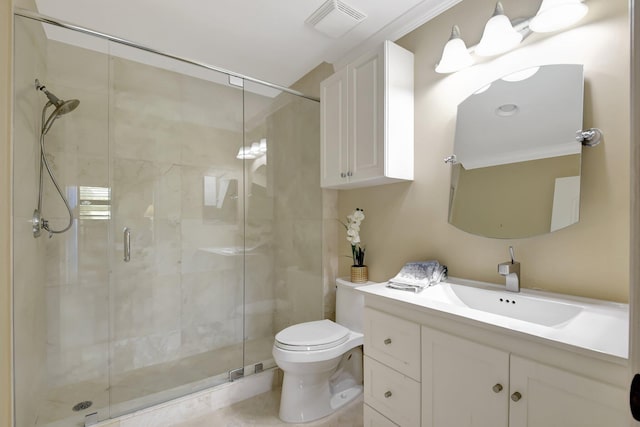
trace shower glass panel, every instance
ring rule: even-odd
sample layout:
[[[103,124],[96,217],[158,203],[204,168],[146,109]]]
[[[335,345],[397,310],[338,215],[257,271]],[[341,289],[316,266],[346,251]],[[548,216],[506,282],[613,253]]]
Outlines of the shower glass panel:
[[[111,231],[114,243],[109,251],[112,264],[111,287],[111,417],[227,381],[229,370],[243,368],[243,161],[236,156],[243,140],[242,88],[230,85],[227,75],[147,54],[135,49],[112,44],[110,57],[109,112],[113,218]],[[124,262],[125,227],[130,235],[130,262]]]
[[[290,324],[322,318],[322,195],[319,184],[319,103],[264,85],[75,31],[15,16],[14,213],[14,311],[16,427],[62,427],[111,418],[276,366],[271,356],[274,334]],[[55,119],[44,139],[47,160],[73,213],[71,229],[50,238],[46,230],[34,239],[32,220],[39,196],[41,112],[50,98],[35,86],[35,78],[61,100],[79,99],[78,107]],[[45,171],[41,215],[55,231],[64,228],[69,220],[65,206]],[[56,109],[49,104],[44,120]]]
[[[275,333],[289,325],[322,318],[322,197],[319,180],[320,175],[319,126],[319,103],[253,82],[245,82],[244,100],[245,120],[245,138],[244,142],[246,199],[245,251],[246,331],[245,361],[250,370],[254,364],[262,363],[264,368],[275,366],[271,354]]]
[[[100,418],[108,417],[109,391],[109,233],[110,229],[108,139],[108,71],[107,42],[16,17],[15,24],[14,213],[14,301],[15,391],[16,426],[83,425],[85,414],[98,411]],[[33,85],[36,78],[52,93],[63,99],[80,99],[77,109],[55,119],[44,139],[47,159],[63,193],[70,202],[74,217],[70,230],[50,237],[45,229],[38,238],[34,238],[31,218],[37,205],[40,149],[41,111],[49,99]],[[45,170],[43,177],[43,196],[41,213],[55,231],[65,228],[69,220],[66,208]],[[54,33],[61,37],[74,36],[76,43],[93,47],[88,50],[49,38]],[[54,108],[49,107],[44,121]]]

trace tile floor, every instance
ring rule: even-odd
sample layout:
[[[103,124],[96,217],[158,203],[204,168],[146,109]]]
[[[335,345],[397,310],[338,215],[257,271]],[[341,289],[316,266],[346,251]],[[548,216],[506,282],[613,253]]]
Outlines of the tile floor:
[[[287,424],[279,420],[278,415],[281,388],[275,388],[269,392],[261,394],[225,408],[220,409],[209,415],[187,422],[174,425],[174,427],[234,427],[257,426],[287,426],[292,427],[296,426],[313,427],[363,427],[363,395],[360,396],[333,414],[320,420],[303,424]]]

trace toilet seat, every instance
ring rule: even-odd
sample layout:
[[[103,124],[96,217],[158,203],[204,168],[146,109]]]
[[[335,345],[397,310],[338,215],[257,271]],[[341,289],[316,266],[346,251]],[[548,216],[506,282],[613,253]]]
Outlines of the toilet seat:
[[[346,342],[349,338],[351,331],[345,327],[326,319],[324,320],[307,322],[294,325],[286,328],[278,333],[275,338],[275,346],[281,349],[292,351],[311,351],[324,350],[336,347]]]

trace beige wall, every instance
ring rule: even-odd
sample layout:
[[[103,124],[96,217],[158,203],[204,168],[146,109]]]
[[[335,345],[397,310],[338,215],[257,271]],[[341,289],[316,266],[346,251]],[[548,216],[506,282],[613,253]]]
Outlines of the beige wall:
[[[12,28],[12,11],[13,1],[0,1],[0,76],[4,76],[0,82],[0,247],[0,425],[5,426],[11,425],[11,412],[12,408],[11,389],[11,300],[10,296],[11,288],[10,233],[11,228],[10,217],[11,207],[10,202],[11,164],[10,160],[11,134],[11,75]]]
[[[508,259],[508,245],[514,245],[517,259],[522,262],[522,283],[524,287],[533,287],[571,294],[620,301],[628,300],[629,258],[629,49],[628,4],[626,0],[591,0],[589,14],[575,29],[551,35],[532,34],[518,49],[451,75],[437,75],[434,69],[453,24],[458,24],[468,45],[477,44],[483,26],[495,5],[493,0],[463,1],[398,41],[400,45],[415,53],[415,182],[339,192],[339,214],[341,219],[356,207],[363,208],[367,216],[363,224],[361,237],[367,248],[367,261],[371,280],[382,281],[394,275],[407,261],[437,259],[449,266],[451,276],[503,283],[503,278],[496,273],[496,264]],[[509,72],[535,65],[548,63],[583,63],[586,69],[584,127],[600,127],[606,138],[597,148],[583,150],[581,218],[579,223],[551,234],[525,239],[501,240],[472,236],[447,224],[450,170],[442,160],[453,152],[456,105],[478,88]],[[539,6],[540,0],[504,0],[505,12],[512,17],[533,15]],[[349,248],[344,236],[340,235],[339,255],[349,254]],[[348,275],[347,258],[340,257],[340,274]]]

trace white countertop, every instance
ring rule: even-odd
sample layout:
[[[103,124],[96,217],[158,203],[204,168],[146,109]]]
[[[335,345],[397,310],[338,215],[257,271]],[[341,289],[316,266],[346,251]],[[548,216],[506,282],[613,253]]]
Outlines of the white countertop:
[[[470,319],[488,325],[542,338],[582,349],[606,354],[624,359],[628,359],[629,338],[628,334],[629,322],[629,305],[547,292],[524,289],[519,293],[507,292],[503,286],[454,278],[450,278],[445,282],[429,287],[418,293],[388,288],[385,282],[359,287],[358,290],[366,294],[374,295],[410,304],[414,308],[436,314]],[[464,302],[457,298],[452,289],[461,285],[488,291],[498,297],[532,303],[549,301],[576,307],[577,314],[564,322],[550,326],[530,322],[468,307]]]

